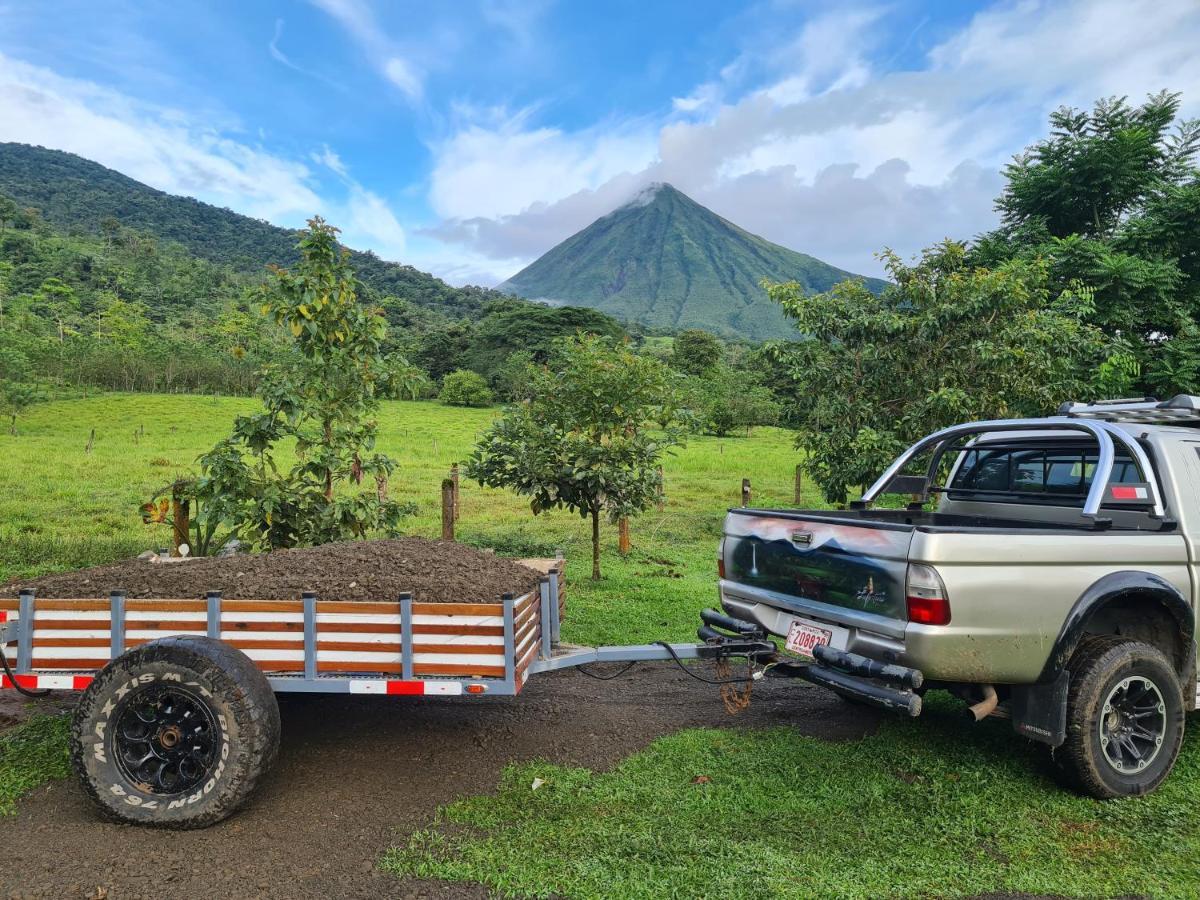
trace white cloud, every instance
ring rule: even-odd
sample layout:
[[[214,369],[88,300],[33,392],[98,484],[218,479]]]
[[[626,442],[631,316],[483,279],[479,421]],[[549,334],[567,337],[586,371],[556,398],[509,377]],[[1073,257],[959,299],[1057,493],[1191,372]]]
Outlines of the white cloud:
[[[595,189],[622,173],[641,170],[652,162],[655,155],[654,132],[636,123],[607,125],[573,133],[546,127],[527,127],[528,110],[500,124],[469,124],[435,149],[436,160],[430,183],[430,203],[436,214],[447,219],[505,216],[521,212],[532,206],[554,203],[582,189]]]
[[[412,61],[405,58],[403,53],[378,22],[371,8],[362,0],[310,0],[313,4],[335,19],[363,49],[373,64],[385,78],[402,92],[411,103],[419,102],[423,95],[423,82],[421,73]]]
[[[162,191],[189,196],[288,227],[297,227],[315,213],[344,228],[343,239],[356,249],[372,249],[386,259],[403,259],[406,247],[405,232],[385,201],[353,180],[338,154],[328,145],[311,154],[311,160],[335,173],[339,191],[329,196],[309,166],[233,139],[221,132],[195,122],[183,111],[136,103],[124,95],[81,80],[69,79],[0,54],[0,141],[16,141],[72,152],[114,169]]]
[[[887,14],[877,7],[850,7],[811,19],[803,29],[731,60],[719,77],[672,101],[672,112],[655,126],[639,122],[629,144],[604,143],[597,135],[620,133],[620,126],[570,132],[536,126],[530,116],[483,129],[469,124],[436,147],[430,204],[446,221],[428,232],[497,260],[497,277],[512,275],[511,259],[526,263],[653,181],[668,181],[748,230],[855,271],[879,273],[875,252],[887,245],[907,255],[945,236],[968,238],[995,225],[993,201],[1003,185],[998,170],[1011,155],[1045,134],[1047,113],[1063,103],[1087,107],[1100,97],[1121,93],[1136,100],[1163,87],[1184,92],[1187,116],[1200,109],[1200,5],[1191,0],[1024,0],[997,3],[927,53],[922,65],[889,70],[886,58],[901,51],[883,43]],[[645,151],[645,135],[656,133],[656,152]],[[906,45],[921,23],[895,40]]]

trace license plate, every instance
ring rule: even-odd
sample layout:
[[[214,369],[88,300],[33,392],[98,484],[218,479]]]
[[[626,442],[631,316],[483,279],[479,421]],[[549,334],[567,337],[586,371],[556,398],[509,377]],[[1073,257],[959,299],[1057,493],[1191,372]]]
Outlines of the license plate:
[[[792,622],[787,635],[785,645],[788,650],[809,658],[814,658],[813,648],[817,646],[825,646],[831,644],[833,637],[832,630],[797,620]]]

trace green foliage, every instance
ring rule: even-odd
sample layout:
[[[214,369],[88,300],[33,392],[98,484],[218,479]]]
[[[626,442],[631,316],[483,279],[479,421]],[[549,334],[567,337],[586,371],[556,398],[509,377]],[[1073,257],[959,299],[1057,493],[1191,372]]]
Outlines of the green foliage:
[[[273,267],[272,281],[261,289],[262,311],[292,336],[291,352],[263,372],[261,390],[265,411],[236,418],[232,434],[202,458],[203,474],[194,487],[210,526],[216,521],[227,522],[240,539],[271,549],[362,537],[378,529],[393,534],[405,509],[387,498],[387,480],[394,466],[387,456],[374,452],[380,386],[389,378],[388,365],[380,350],[387,326],[379,311],[360,304],[346,252],[336,243],[337,230],[316,216],[299,240],[300,262],[294,271]],[[275,461],[284,444],[294,444],[297,463],[284,474]],[[374,480],[375,491],[336,494],[335,485],[360,484],[366,476]]]
[[[509,488],[530,498],[534,515],[553,508],[567,508],[592,519],[593,579],[600,579],[600,516],[605,513],[611,521],[643,511],[654,502],[659,484],[657,469],[664,452],[679,441],[673,428],[651,434],[649,424],[670,419],[675,397],[669,371],[658,362],[637,356],[627,347],[584,335],[564,342],[547,367],[530,369],[530,399],[506,408],[504,415],[482,436],[466,467],[466,475],[484,485]]]
[[[757,425],[773,425],[779,422],[781,405],[769,388],[759,383],[754,374],[745,370],[737,370],[724,366],[715,366],[704,377],[695,381],[694,392],[698,415],[697,422],[706,432],[719,436],[725,436],[736,430],[750,428]]]
[[[17,433],[16,421],[30,406],[45,399],[44,395],[36,385],[17,381],[0,381],[0,413],[9,417],[9,433],[14,437]]]
[[[1004,171],[1009,182],[997,204],[1004,218],[1002,227],[980,239],[971,253],[975,264],[993,266],[1008,259],[1047,260],[1052,292],[1084,285],[1095,300],[1088,321],[1128,341],[1141,372],[1134,392],[1166,394],[1200,391],[1194,334],[1200,297],[1200,183],[1194,164],[1200,145],[1200,122],[1175,122],[1180,97],[1163,92],[1132,108],[1123,98],[1102,99],[1091,112],[1064,108],[1051,115],[1052,134],[1023,153]]]
[[[791,403],[798,430],[797,444],[807,452],[805,467],[831,502],[844,502],[851,488],[871,482],[901,449],[925,434],[963,420],[1048,414],[1066,397],[1084,396],[1102,364],[1112,391],[1123,395],[1122,374],[1128,372],[1125,347],[1086,322],[1094,309],[1087,291],[1050,294],[1045,264],[1015,259],[994,269],[969,266],[963,245],[948,242],[926,251],[916,266],[908,267],[892,252],[884,256],[895,285],[876,296],[855,282],[845,282],[828,293],[808,298],[796,284],[770,285],[767,290],[810,339],[779,351],[777,362],[791,373],[798,386]],[[820,372],[819,389],[814,389],[813,372]]]
[[[477,373],[466,369],[458,369],[445,376],[439,396],[440,401],[449,405],[466,406],[488,406],[493,402],[494,396],[485,379]]]
[[[713,335],[700,329],[688,329],[681,332],[675,337],[671,354],[671,365],[679,371],[689,375],[702,376],[714,369],[721,361],[723,353],[723,344]]]
[[[593,307],[622,320],[669,328],[698,328],[721,335],[757,340],[794,336],[795,330],[762,290],[761,280],[798,281],[809,292],[825,290],[854,275],[746,232],[698,204],[669,185],[657,185],[627,205],[602,218],[555,247],[502,286],[524,296],[568,302]],[[872,290],[882,289],[883,281],[866,279]]]

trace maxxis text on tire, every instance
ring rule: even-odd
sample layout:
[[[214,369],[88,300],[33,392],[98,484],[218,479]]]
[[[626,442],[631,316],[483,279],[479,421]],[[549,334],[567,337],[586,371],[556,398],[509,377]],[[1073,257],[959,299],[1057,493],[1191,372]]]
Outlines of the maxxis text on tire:
[[[1066,741],[1053,752],[1057,771],[1069,785],[1100,800],[1145,794],[1157,788],[1174,766],[1183,739],[1185,712],[1179,679],[1167,656],[1149,644],[1115,636],[1100,636],[1087,639],[1071,658]]]
[[[133,824],[182,829],[206,827],[228,817],[248,797],[277,756],[280,728],[278,704],[265,676],[245,654],[222,641],[200,636],[174,636],[149,642],[129,651],[108,664],[83,693],[73,718],[71,749],[73,766],[87,795],[107,817]]]

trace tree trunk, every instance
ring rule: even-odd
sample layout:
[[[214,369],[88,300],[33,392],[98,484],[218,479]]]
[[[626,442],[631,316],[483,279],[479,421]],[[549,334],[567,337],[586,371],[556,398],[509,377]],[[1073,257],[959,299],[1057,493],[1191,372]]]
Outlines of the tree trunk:
[[[332,471],[326,468],[324,482],[324,491],[325,499],[329,502],[333,501]],[[332,446],[332,427],[330,422],[327,421],[323,423],[323,429],[326,449]]]
[[[591,513],[592,519],[592,580],[600,580],[601,576],[600,565],[600,511],[598,507],[594,507]]]

